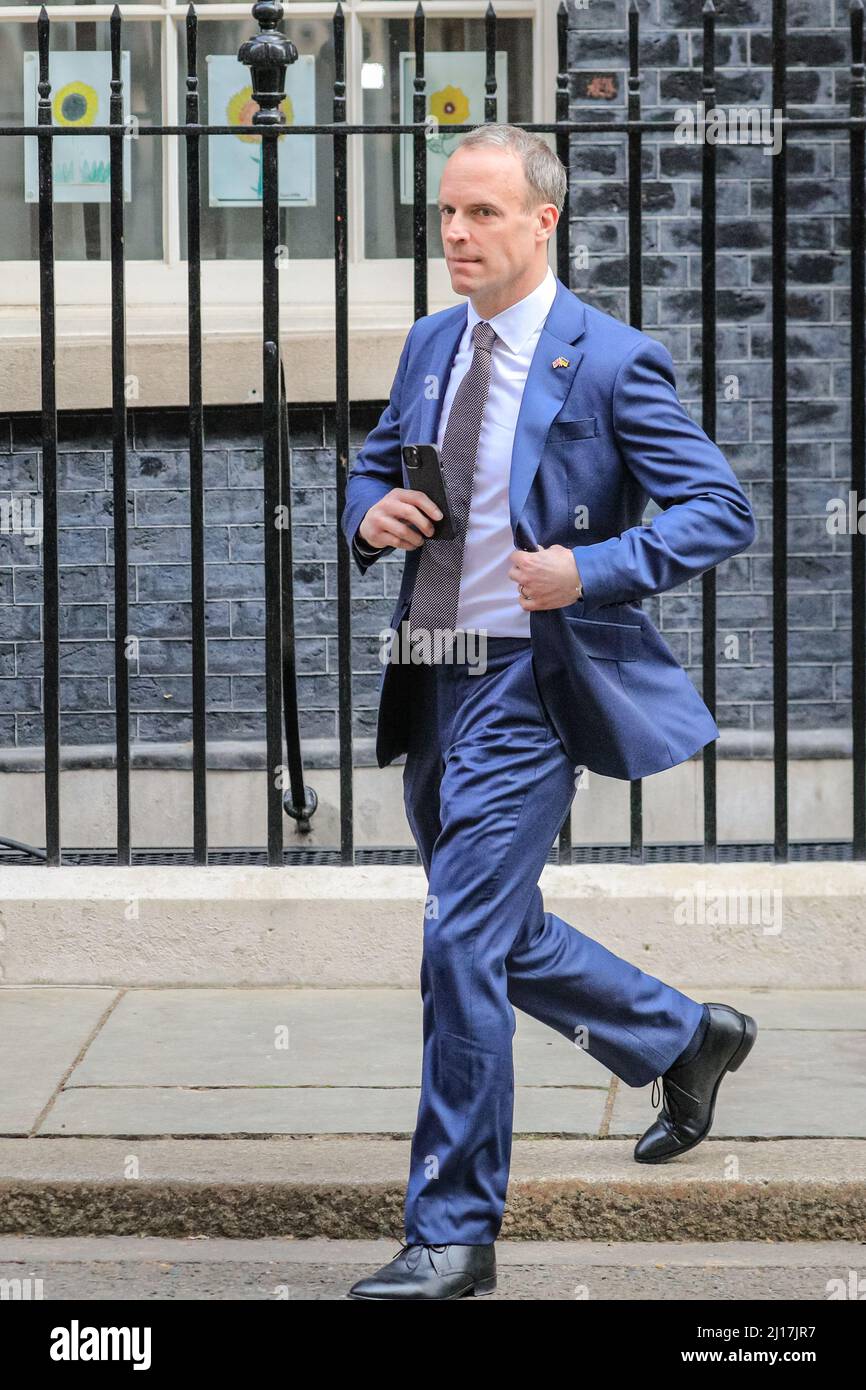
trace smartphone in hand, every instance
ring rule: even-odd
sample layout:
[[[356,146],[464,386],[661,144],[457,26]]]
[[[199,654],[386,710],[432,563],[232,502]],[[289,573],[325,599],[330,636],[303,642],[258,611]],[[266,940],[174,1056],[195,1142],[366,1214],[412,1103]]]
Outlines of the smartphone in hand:
[[[451,539],[455,534],[437,446],[431,443],[405,444],[401,450],[411,488],[422,492],[432,500],[443,514],[439,521],[434,521],[434,533],[429,539]]]

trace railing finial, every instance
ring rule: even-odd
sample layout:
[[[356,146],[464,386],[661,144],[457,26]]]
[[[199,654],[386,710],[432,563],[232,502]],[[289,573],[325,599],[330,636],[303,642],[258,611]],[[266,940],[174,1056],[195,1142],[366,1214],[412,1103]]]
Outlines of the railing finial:
[[[252,7],[252,14],[259,25],[259,32],[241,45],[238,56],[240,62],[250,67],[254,100],[259,108],[252,117],[252,125],[281,125],[286,123],[280,107],[285,95],[285,77],[287,67],[298,59],[298,51],[295,45],[279,31],[278,26],[283,17],[283,5],[277,0],[258,0]]]

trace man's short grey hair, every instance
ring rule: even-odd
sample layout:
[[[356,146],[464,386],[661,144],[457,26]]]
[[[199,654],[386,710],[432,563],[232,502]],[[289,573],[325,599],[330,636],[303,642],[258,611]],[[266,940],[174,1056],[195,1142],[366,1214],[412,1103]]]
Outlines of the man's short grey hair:
[[[456,149],[470,148],[488,145],[513,149],[522,161],[528,192],[528,199],[525,210],[529,211],[540,203],[553,203],[561,214],[567,189],[567,172],[561,160],[540,135],[506,123],[484,123],[465,134]]]

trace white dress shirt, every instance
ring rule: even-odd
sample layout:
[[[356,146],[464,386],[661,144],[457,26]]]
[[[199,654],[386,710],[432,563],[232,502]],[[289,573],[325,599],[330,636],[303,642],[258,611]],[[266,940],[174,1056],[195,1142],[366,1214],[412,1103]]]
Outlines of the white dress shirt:
[[[463,561],[456,625],[457,630],[484,630],[490,636],[530,636],[530,613],[520,606],[517,583],[507,576],[515,546],[510,519],[509,496],[510,467],[515,428],[530,362],[557,291],[555,274],[548,264],[547,275],[532,292],[488,320],[499,337],[492,348],[490,383],[480,430]],[[438,427],[437,442],[440,451],[453,398],[472,360],[472,329],[481,318],[470,299],[467,303],[467,323],[453,360]]]
[[[492,349],[490,382],[482,419],[473,480],[472,498],[463,559],[456,626],[457,630],[484,630],[490,636],[530,636],[530,614],[520,606],[517,584],[507,576],[515,546],[510,520],[509,492],[510,470],[515,428],[529,367],[540,333],[554,300],[557,288],[555,275],[549,264],[546,276],[532,292],[488,320],[499,337]],[[467,323],[454,356],[439,421],[436,445],[441,449],[453,398],[473,356],[471,337],[473,326],[482,319],[469,299],[467,303]],[[384,551],[370,546],[356,535],[355,543],[363,558],[373,558]]]

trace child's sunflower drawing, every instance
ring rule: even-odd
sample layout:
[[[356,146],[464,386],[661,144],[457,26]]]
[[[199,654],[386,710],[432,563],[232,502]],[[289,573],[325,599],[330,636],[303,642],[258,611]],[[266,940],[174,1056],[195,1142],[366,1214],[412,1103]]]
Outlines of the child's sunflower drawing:
[[[435,117],[439,128],[452,124],[463,124],[468,122],[470,111],[469,98],[462,89],[453,85],[448,85],[431,93],[429,99],[429,110],[431,115]],[[428,148],[447,156],[461,136],[453,135],[428,139]]]
[[[241,125],[250,127],[250,133],[235,133],[235,138],[242,142],[253,143],[257,146],[257,152],[250,156],[256,165],[257,175],[253,190],[259,199],[263,194],[262,151],[262,140],[261,135],[254,133],[253,118],[259,109],[258,103],[254,100],[252,87],[247,85],[236,92],[229,100],[226,107],[227,123],[233,125]],[[284,113],[286,124],[291,125],[294,121],[294,109],[290,96],[286,95],[278,108]],[[285,137],[279,136],[279,140]]]
[[[76,80],[67,83],[55,93],[52,104],[52,118],[55,124],[63,126],[90,126],[95,123],[98,111],[98,95],[92,86],[80,80]]]

